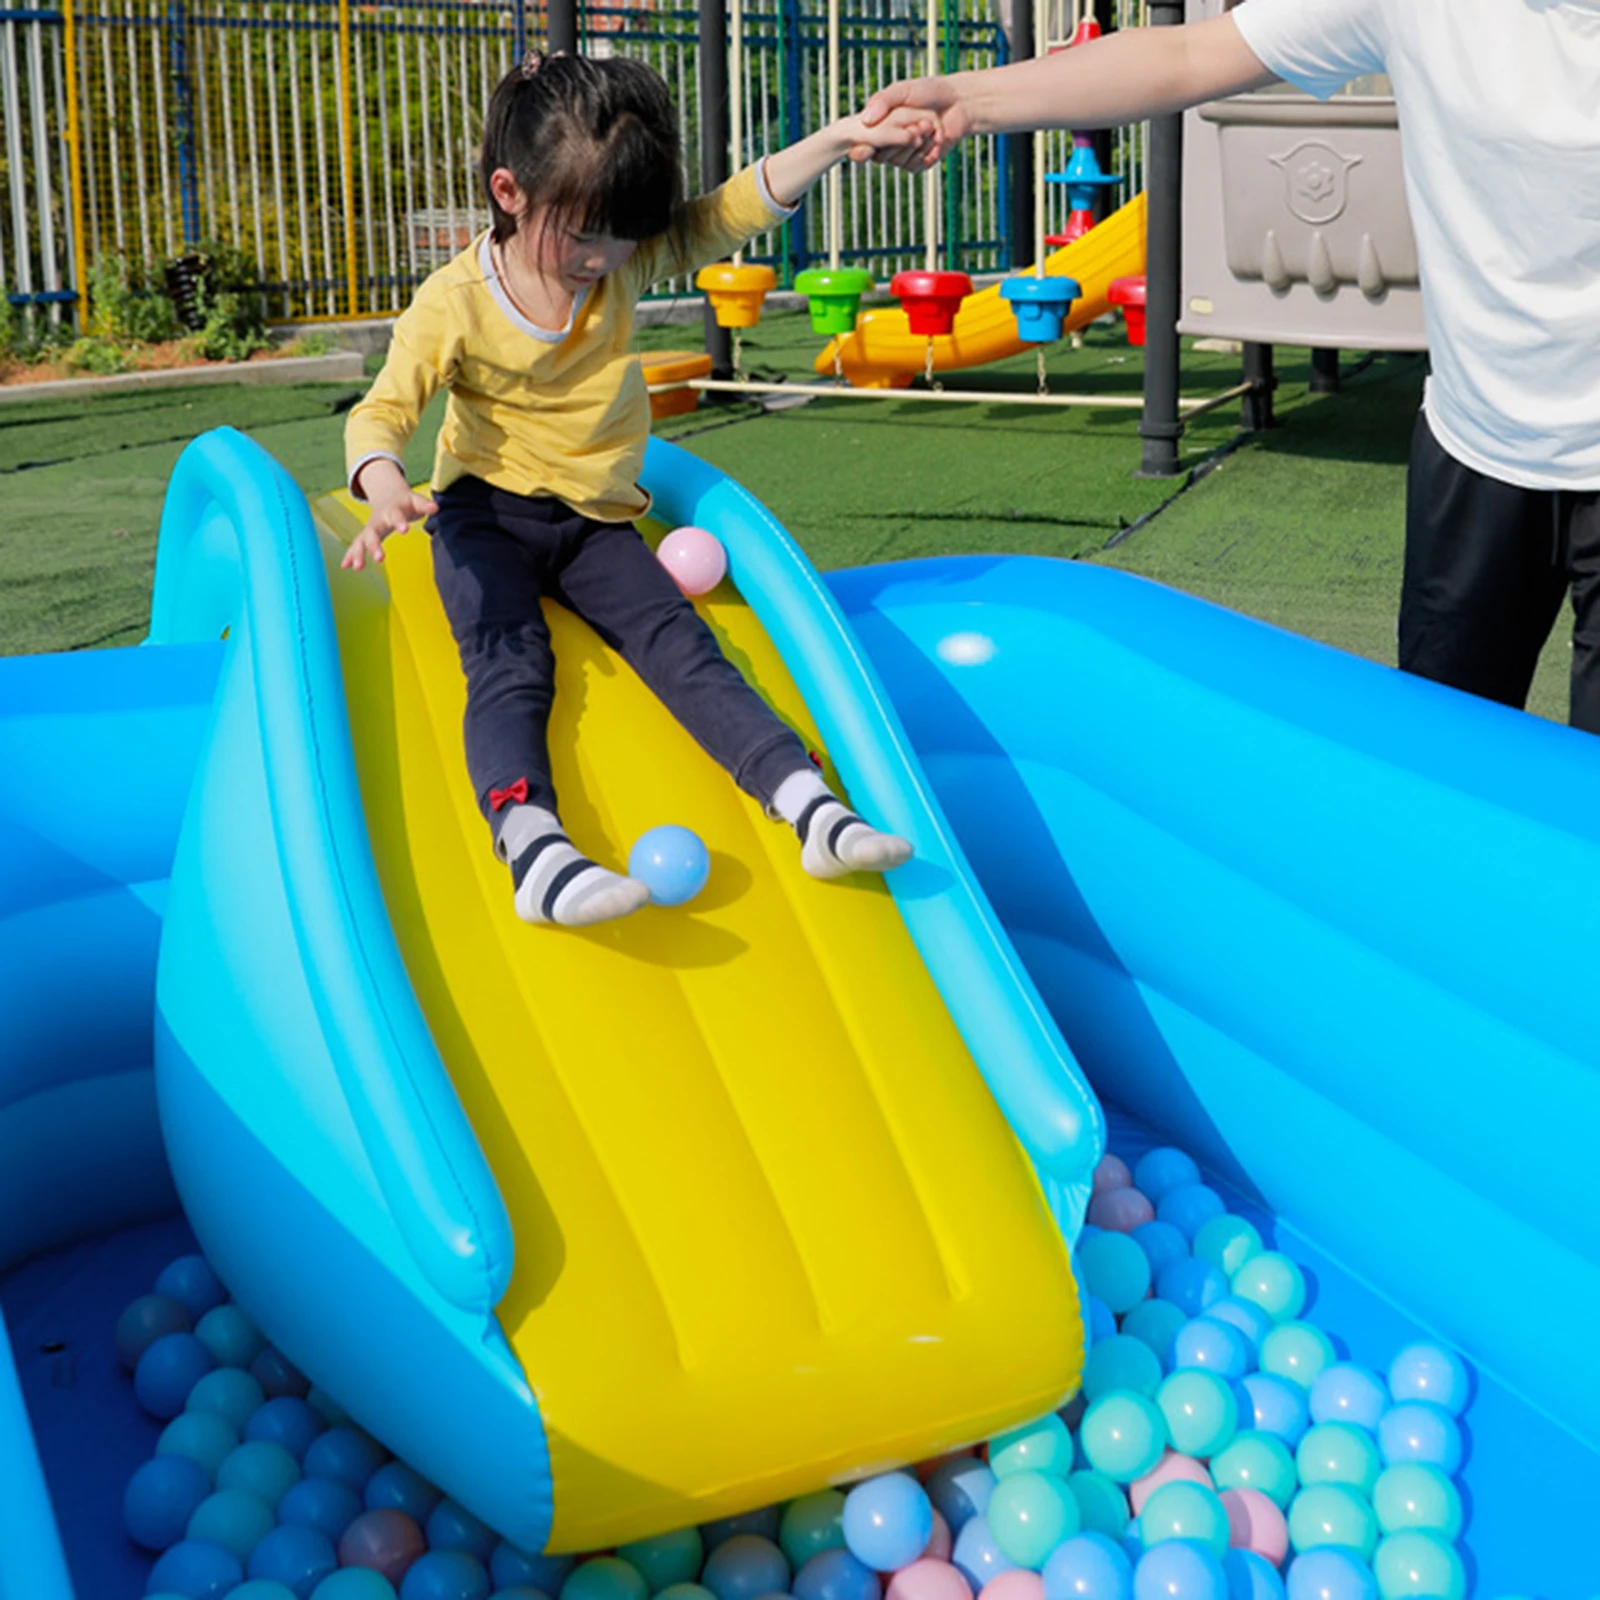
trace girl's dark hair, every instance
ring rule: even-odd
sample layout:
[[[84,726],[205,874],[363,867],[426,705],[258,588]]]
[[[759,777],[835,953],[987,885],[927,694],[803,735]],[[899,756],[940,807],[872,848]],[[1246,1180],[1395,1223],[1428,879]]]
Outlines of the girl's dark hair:
[[[481,177],[491,210],[494,239],[501,242],[514,235],[519,221],[496,204],[488,180],[499,167],[509,170],[532,208],[547,207],[546,226],[637,241],[666,233],[680,225],[683,203],[678,124],[667,86],[658,74],[639,62],[617,58],[597,60],[569,54],[531,55],[498,83],[487,110],[480,160]]]

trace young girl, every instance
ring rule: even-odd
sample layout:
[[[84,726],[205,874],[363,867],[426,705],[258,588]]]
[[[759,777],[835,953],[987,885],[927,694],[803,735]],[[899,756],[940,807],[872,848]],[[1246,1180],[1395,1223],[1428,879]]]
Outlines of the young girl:
[[[683,204],[676,117],[664,82],[636,61],[533,56],[498,85],[487,112],[480,165],[493,225],[463,253],[427,280],[396,325],[386,365],[347,423],[349,486],[372,512],[342,563],[353,570],[382,557],[382,539],[427,516],[439,592],[468,678],[464,730],[468,766],[499,855],[511,868],[517,912],[528,922],[586,925],[629,914],[649,899],[645,885],[603,869],[573,847],[560,824],[546,741],[555,667],[540,597],[568,605],[622,655],[738,784],[798,832],[805,870],[818,878],[896,867],[911,855],[907,841],[872,829],[830,793],[799,740],[744,680],[632,525],[649,504],[637,481],[649,428],[648,394],[629,345],[635,302],[651,283],[720,258],[791,213],[806,188],[845,155],[921,165],[936,130],[927,112],[895,112],[873,128],[849,117],[744,171],[708,196]],[[441,384],[450,390],[429,499],[410,490],[400,457],[423,409]]]

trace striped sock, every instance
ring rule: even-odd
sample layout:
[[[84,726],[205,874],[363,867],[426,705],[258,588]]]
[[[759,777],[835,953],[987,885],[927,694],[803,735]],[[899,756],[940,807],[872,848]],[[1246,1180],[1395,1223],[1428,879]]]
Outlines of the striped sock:
[[[541,807],[518,805],[507,812],[497,835],[497,851],[512,869],[517,913],[525,922],[585,926],[621,917],[639,909],[650,898],[647,888],[633,879],[612,873],[585,857],[572,845],[555,814]]]
[[[821,879],[833,879],[853,871],[887,871],[904,863],[912,854],[912,846],[903,838],[874,829],[839,800],[814,769],[808,767],[787,777],[774,794],[770,809],[794,827],[802,845],[802,866],[809,875]]]

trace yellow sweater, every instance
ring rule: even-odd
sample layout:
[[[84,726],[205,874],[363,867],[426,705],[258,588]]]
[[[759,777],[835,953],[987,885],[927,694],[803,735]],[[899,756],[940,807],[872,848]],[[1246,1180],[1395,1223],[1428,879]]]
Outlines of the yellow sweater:
[[[411,304],[397,320],[385,365],[366,396],[349,414],[346,429],[347,472],[352,479],[363,463],[383,456],[403,465],[402,454],[423,410],[441,384],[450,392],[431,479],[435,491],[468,474],[517,493],[554,495],[597,521],[631,520],[648,508],[648,497],[637,483],[650,426],[648,396],[637,357],[629,349],[636,302],[651,284],[721,258],[791,213],[774,201],[757,164],[690,204],[681,245],[664,236],[644,241],[620,270],[601,279],[575,306],[568,330],[540,330],[517,311],[495,275],[486,233],[422,284]]]

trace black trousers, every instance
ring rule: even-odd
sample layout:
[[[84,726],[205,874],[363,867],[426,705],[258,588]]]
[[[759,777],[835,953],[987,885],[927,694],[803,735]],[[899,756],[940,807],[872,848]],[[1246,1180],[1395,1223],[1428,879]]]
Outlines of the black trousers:
[[[728,770],[740,786],[765,804],[785,777],[811,766],[805,747],[723,655],[714,636],[632,525],[588,520],[554,497],[525,497],[465,477],[438,494],[438,514],[429,519],[436,581],[468,681],[464,730],[467,762],[481,808],[497,832],[497,814],[511,799],[558,810],[547,745],[556,664],[540,600],[551,598],[585,619],[608,645],[619,652],[708,753]]]
[[[1539,656],[1570,590],[1574,613],[1570,722],[1574,727],[1600,734],[1600,491],[1526,490],[1482,474],[1451,457],[1438,443],[1424,416],[1419,416],[1413,438],[1408,482],[1405,560],[1399,624],[1399,665],[1405,670],[1518,708],[1524,706]]]

